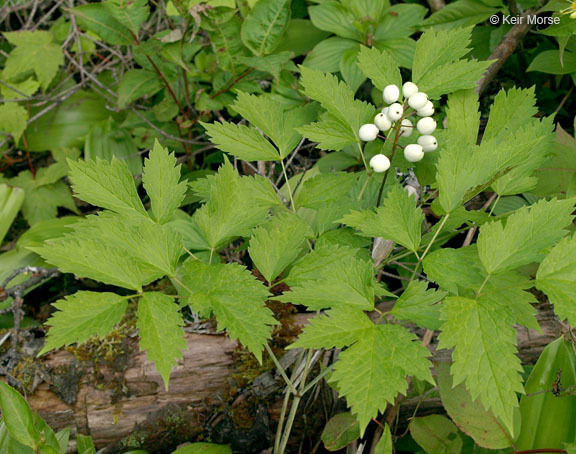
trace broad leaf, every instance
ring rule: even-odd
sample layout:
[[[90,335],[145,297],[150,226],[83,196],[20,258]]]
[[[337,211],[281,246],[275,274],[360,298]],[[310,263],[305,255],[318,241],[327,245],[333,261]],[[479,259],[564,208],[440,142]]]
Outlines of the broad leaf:
[[[369,330],[373,329],[373,323],[363,311],[350,307],[342,306],[330,310],[313,318],[308,325],[305,326],[297,341],[288,347],[289,349],[294,348],[312,348],[316,349],[325,348],[344,348],[356,342]]]
[[[493,274],[512,269],[534,262],[540,262],[544,257],[544,250],[552,246],[567,234],[566,228],[572,223],[574,199],[562,200],[553,199],[549,201],[542,200],[532,206],[522,208],[513,214],[509,216],[505,225],[500,221],[488,223],[481,227],[478,239],[478,251],[482,264],[489,274]]]
[[[162,89],[163,85],[162,81],[156,72],[140,69],[134,69],[125,72],[118,87],[118,107],[122,109],[125,108],[134,101],[144,96],[151,97]]]
[[[21,75],[29,71],[33,71],[44,90],[46,90],[56,75],[60,66],[64,64],[64,55],[60,46],[54,40],[52,32],[35,30],[37,31],[4,32],[3,35],[15,48],[10,52],[1,75],[7,80],[16,79]]]
[[[475,443],[482,447],[490,449],[502,449],[510,446],[511,435],[504,430],[502,423],[477,400],[472,399],[468,390],[462,384],[453,386],[452,376],[450,374],[450,363],[440,363],[436,368],[436,379],[442,403],[448,414],[458,427],[465,433],[474,439]]]
[[[429,454],[460,454],[462,451],[463,443],[458,430],[454,423],[444,416],[440,415],[429,415],[427,416],[414,418],[410,423],[409,427],[412,438]]]
[[[355,19],[351,11],[339,2],[333,0],[329,0],[317,5],[311,6],[308,11],[312,22],[316,28],[333,33],[341,37],[357,41],[363,41],[363,34],[353,26]]]
[[[442,317],[445,321],[439,339],[439,348],[455,348],[452,355],[454,362],[451,369],[455,386],[463,382],[469,391],[473,400],[479,398],[483,405],[502,421],[507,431],[513,432],[513,413],[518,404],[517,393],[523,393],[521,373],[522,367],[519,359],[516,355],[516,331],[512,325],[514,321],[507,312],[505,307],[493,304],[493,301],[476,300],[459,297],[449,297],[444,300],[442,307]]]
[[[431,99],[438,99],[441,95],[455,91],[474,88],[484,73],[492,63],[492,61],[478,61],[458,60],[458,61],[446,64],[437,68],[432,71],[425,74],[421,77],[418,83],[420,90],[428,94]]]
[[[6,184],[0,184],[0,244],[1,244],[12,223],[16,217],[21,207],[24,200],[25,194],[22,189],[15,187],[11,187]]]
[[[120,23],[109,11],[103,3],[92,3],[75,7],[69,11],[74,14],[79,25],[87,30],[95,32],[104,41],[109,44],[118,45],[128,45],[135,44],[135,40],[129,28]]]
[[[348,445],[359,438],[360,433],[359,430],[358,422],[354,416],[347,412],[345,413],[340,413],[332,417],[326,424],[321,436],[322,441],[326,449],[330,451],[336,451],[346,447]]]
[[[417,337],[401,326],[387,324],[375,326],[366,332],[356,343],[340,354],[330,381],[335,384],[338,390],[346,399],[348,404],[358,419],[362,436],[370,420],[386,408],[387,404],[392,403],[397,395],[406,393],[408,385],[405,377],[410,376],[433,383],[430,368],[431,364],[426,358],[429,354],[428,350],[420,345]]]
[[[75,343],[81,344],[93,336],[104,337],[113,330],[114,326],[121,321],[127,307],[127,298],[108,292],[99,292],[79,291],[53,304],[57,311],[47,320],[47,325],[51,326],[47,336],[47,342],[38,355]]]
[[[363,235],[371,237],[380,237],[391,240],[402,245],[412,251],[418,251],[421,239],[421,231],[424,215],[421,209],[417,207],[416,199],[410,196],[400,185],[395,185],[388,193],[383,203],[375,212],[366,210],[353,212],[345,216],[341,221],[345,225],[358,229]]]
[[[142,215],[147,217],[147,214],[138,195],[133,178],[127,166],[123,161],[113,158],[110,162],[99,159],[95,161],[68,161],[70,169],[70,178],[76,197],[94,205],[109,209],[118,213],[128,215]]]
[[[365,76],[369,78],[377,89],[382,90],[388,85],[393,84],[399,87],[402,87],[402,79],[396,58],[389,52],[385,51],[381,51],[375,48],[369,48],[362,46],[358,55],[358,59],[359,65]]]
[[[439,329],[442,323],[440,320],[441,306],[439,303],[447,293],[431,289],[427,289],[428,285],[422,281],[412,281],[396,302],[391,313],[399,320],[403,321],[408,320],[420,326],[433,330]]]
[[[571,326],[576,326],[576,235],[571,237],[563,239],[552,249],[539,266],[536,277],[535,286],[540,290],[546,293],[554,307],[555,312],[562,321],[567,319]]]
[[[186,194],[187,186],[185,182],[180,182],[181,172],[174,153],[170,153],[156,141],[153,148],[145,162],[144,171],[142,177],[144,187],[151,201],[151,207],[154,218],[157,222],[162,224],[168,222],[172,217],[182,202]]]
[[[147,5],[147,0],[106,0],[103,4],[106,10],[119,22],[130,30],[134,35],[138,35],[139,28],[149,15],[149,8]]]
[[[278,45],[287,27],[290,20],[290,8],[291,0],[259,0],[245,19],[241,31],[241,38],[244,43],[255,55],[260,56],[266,55],[272,53]]]
[[[192,309],[206,315],[212,312],[216,315],[219,330],[225,329],[232,339],[238,339],[242,345],[252,352],[261,363],[262,351],[266,342],[270,339],[273,325],[277,323],[273,316],[273,312],[264,305],[269,295],[267,288],[260,282],[244,267],[237,264],[226,264],[206,265],[201,262],[189,259],[181,267],[178,273],[178,278],[182,284],[180,290],[181,295],[185,296]]]
[[[255,266],[270,284],[278,275],[300,255],[305,239],[313,237],[313,233],[308,224],[301,218],[295,214],[285,212],[272,218],[271,220],[255,229],[250,241],[249,254]]]
[[[140,339],[140,349],[146,352],[147,358],[153,362],[162,376],[166,389],[168,389],[170,373],[172,369],[182,357],[182,351],[187,347],[183,328],[184,322],[178,306],[170,296],[155,292],[146,292],[138,302],[137,323]]]
[[[0,130],[12,135],[15,143],[17,144],[26,128],[29,116],[27,110],[23,107],[16,103],[13,102],[0,105]]]
[[[13,388],[1,381],[0,382],[0,407],[2,412],[3,422],[11,437],[23,445],[36,449],[41,445],[41,435],[35,426],[31,410],[24,397]]]

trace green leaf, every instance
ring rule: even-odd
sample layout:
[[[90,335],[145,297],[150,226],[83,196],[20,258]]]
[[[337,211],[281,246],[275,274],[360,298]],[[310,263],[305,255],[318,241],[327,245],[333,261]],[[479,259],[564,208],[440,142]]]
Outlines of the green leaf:
[[[299,127],[315,119],[316,115],[316,111],[313,105],[309,105],[285,111],[284,107],[271,96],[267,94],[257,96],[248,94],[240,91],[237,95],[237,100],[232,106],[240,115],[262,131],[272,140],[279,150],[280,158],[286,157],[296,147],[302,136],[295,130]],[[278,155],[274,158],[278,160]]]
[[[435,454],[461,454],[463,443],[456,426],[448,419],[444,416],[440,415],[430,415],[428,416],[414,418],[410,423],[409,427],[412,438],[424,449],[426,453]]]
[[[140,291],[143,286],[167,274],[157,266],[165,268],[167,258],[177,259],[180,253],[181,243],[171,240],[176,234],[150,221],[138,222],[134,219],[123,218],[106,215],[102,215],[74,225],[74,232],[56,240],[48,241],[40,248],[28,248],[41,255],[49,263],[57,267],[63,272],[72,273],[79,277],[86,277],[110,284]],[[146,256],[150,251],[153,256]],[[153,260],[153,265],[148,262]]]
[[[386,423],[382,436],[375,447],[374,454],[393,454],[393,447],[392,436],[388,424]]]
[[[305,207],[315,209],[321,208],[332,201],[340,202],[347,197],[356,181],[357,175],[351,173],[341,172],[334,172],[327,174],[319,174],[305,181],[302,185],[295,198],[295,203],[297,207]]]
[[[386,408],[387,404],[392,403],[397,395],[406,393],[408,385],[405,377],[410,376],[433,383],[430,368],[431,364],[426,358],[429,354],[428,350],[421,345],[417,337],[401,326],[387,324],[375,326],[369,330],[352,346],[340,354],[330,381],[336,385],[339,393],[345,397],[354,414],[358,419],[362,436],[370,420]]]
[[[127,307],[127,299],[114,293],[100,292],[79,291],[53,304],[57,310],[46,323],[51,327],[47,335],[47,340],[45,345],[38,355],[42,355],[49,351],[76,343],[81,344],[85,342],[92,336],[104,337],[113,330],[114,326],[121,321]]]
[[[232,454],[231,448],[227,445],[219,445],[210,443],[206,443],[196,442],[197,443],[192,443],[176,450],[171,454]]]
[[[265,306],[268,295],[268,291],[246,268],[235,263],[207,265],[201,262],[189,259],[181,267],[178,274],[178,278],[184,285],[180,292],[183,296],[187,296],[187,302],[194,310],[206,315],[212,311],[216,316],[219,330],[226,330],[231,339],[238,339],[242,345],[252,352],[261,363],[263,346],[271,337],[272,327],[277,323],[273,316],[272,311]]]
[[[481,227],[478,239],[478,251],[482,264],[489,274],[494,274],[534,262],[540,262],[544,257],[544,250],[552,246],[567,234],[566,228],[572,223],[574,199],[562,200],[553,199],[549,201],[542,200],[532,206],[522,208],[508,217],[505,227],[501,221],[488,223]]]
[[[241,32],[241,27],[242,23],[239,17],[235,16],[232,19],[222,24],[216,21],[212,24],[214,29],[209,34],[211,44],[217,59],[218,65],[221,69],[231,72],[235,77],[245,68],[236,57],[248,55],[248,51],[244,46],[240,38]]]
[[[532,61],[527,70],[527,72],[534,71],[539,71],[548,74],[562,75],[576,72],[576,54],[565,50],[562,60],[560,57],[560,52],[557,50],[548,50],[539,53]]]
[[[340,64],[341,60],[346,53],[351,50],[356,50],[361,46],[358,42],[351,40],[338,37],[331,37],[318,43],[306,57],[303,63],[303,66],[324,72],[334,73],[340,71]]]
[[[349,444],[358,439],[360,434],[358,422],[352,414],[346,412],[335,415],[327,422],[322,432],[321,438],[325,448],[329,451],[336,451],[346,447]]]
[[[571,237],[562,239],[549,253],[544,259],[540,265],[537,272],[535,284],[536,288],[546,293],[554,307],[555,312],[561,320],[567,320],[572,325],[576,325],[576,235]]]
[[[163,85],[162,81],[156,72],[140,69],[134,69],[125,72],[118,87],[118,106],[121,110],[125,108],[134,101],[142,97],[151,97],[162,89]]]
[[[344,80],[349,86],[353,92],[356,92],[366,79],[362,71],[358,65],[358,49],[352,49],[345,52],[345,53],[340,61],[339,70]]]
[[[342,218],[341,223],[357,229],[365,236],[372,237],[380,237],[394,241],[412,251],[418,251],[421,239],[421,231],[424,215],[421,209],[417,207],[416,199],[412,197],[399,185],[395,185],[387,194],[382,207],[377,208],[376,212],[366,210],[352,212]]]
[[[512,437],[503,427],[501,422],[477,400],[473,400],[468,390],[462,384],[453,386],[449,363],[440,363],[436,368],[436,379],[444,408],[460,430],[473,438],[476,444],[487,449],[503,449],[510,446]]]
[[[71,429],[68,428],[61,430],[56,433],[55,436],[60,446],[60,449],[59,454],[66,454],[68,445],[68,443],[70,436],[70,430]]]
[[[293,52],[283,51],[285,52],[276,52],[270,55],[259,57],[255,56],[249,57],[242,57],[244,56],[237,57],[240,62],[261,71],[270,73],[273,76],[277,83],[279,83],[280,75],[282,71],[297,72],[297,68],[291,59],[295,56]]]
[[[248,249],[251,258],[255,266],[269,283],[273,282],[277,276],[300,255],[305,240],[313,236],[312,230],[304,220],[295,214],[285,212],[275,216],[269,221],[255,229]]]
[[[424,21],[423,26],[433,26],[437,30],[452,29],[456,27],[464,27],[481,23],[499,11],[497,8],[494,8],[479,0],[461,0],[449,4],[437,11]]]
[[[522,367],[519,359],[516,355],[516,331],[512,325],[514,321],[502,305],[496,305],[491,301],[487,302],[482,299],[476,300],[459,297],[449,297],[444,300],[442,307],[442,317],[445,321],[439,339],[439,348],[455,348],[452,356],[454,360],[451,370],[455,386],[464,382],[473,400],[479,398],[483,405],[500,419],[507,430],[513,433],[513,413],[518,404],[517,393],[523,393],[521,374]]]
[[[129,28],[120,23],[109,11],[106,7],[104,3],[93,3],[76,7],[70,10],[70,11],[76,18],[78,24],[82,27],[97,34],[104,42],[114,45],[131,45],[136,43],[136,42]]]
[[[341,37],[361,42],[364,38],[361,32],[355,28],[353,24],[355,20],[354,15],[343,5],[333,0],[325,1],[318,5],[311,6],[308,10],[312,23],[319,29],[333,33]]]
[[[438,99],[441,95],[459,90],[470,89],[474,88],[484,73],[492,63],[492,61],[480,61],[458,60],[458,61],[446,64],[435,68],[434,71],[424,74],[419,80],[418,85],[421,91],[426,92],[431,99]]]
[[[465,56],[469,51],[468,46],[471,41],[471,35],[472,27],[438,31],[431,29],[424,32],[417,42],[414,59],[412,79],[414,83],[420,84],[420,81],[434,73],[439,68],[445,65],[453,62]]]
[[[186,182],[179,182],[181,175],[181,165],[177,164],[177,160],[174,153],[169,153],[167,149],[162,147],[156,139],[153,148],[145,162],[144,171],[142,177],[144,187],[151,201],[151,208],[155,221],[162,224],[170,220],[184,199],[187,189]]]
[[[103,4],[106,10],[119,22],[126,27],[135,35],[137,35],[141,25],[148,18],[149,12],[149,8],[147,5],[147,0],[106,0]]]
[[[297,348],[312,348],[316,349],[323,348],[343,348],[357,342],[365,333],[373,328],[373,323],[364,312],[356,308],[344,306],[339,306],[315,317],[305,326],[297,341],[289,346],[288,349]]]
[[[14,103],[8,103],[0,105],[0,130],[12,135],[15,143],[17,145],[21,137],[27,126],[27,122],[29,117],[27,110],[18,104]]]
[[[170,374],[171,370],[182,357],[182,351],[187,347],[183,328],[184,322],[178,306],[170,296],[155,292],[146,292],[138,302],[137,323],[140,339],[140,351],[146,350],[147,358],[154,363],[157,369],[162,375],[166,390],[168,389]]]
[[[3,32],[4,37],[15,47],[10,53],[6,61],[2,74],[6,80],[16,79],[21,75],[30,71],[34,72],[43,89],[46,90],[56,75],[60,66],[64,64],[64,56],[61,47],[54,41],[54,37],[50,31],[35,31]]]
[[[451,133],[447,136],[447,140],[467,144],[476,143],[477,138],[480,125],[480,117],[478,95],[474,93],[474,90],[462,90],[454,93],[448,97],[447,108],[447,127]]]
[[[382,90],[388,85],[393,84],[399,87],[402,87],[402,79],[397,61],[393,54],[385,50],[381,51],[376,48],[369,48],[361,46],[358,56],[358,62],[360,67],[363,72],[373,83],[377,89]]]
[[[98,158],[94,161],[68,161],[70,169],[70,178],[75,195],[79,198],[91,204],[130,216],[137,215],[148,216],[138,195],[133,178],[125,162],[118,160],[114,156],[110,162],[102,160]]]
[[[270,207],[278,203],[278,197],[260,191],[270,189],[270,182],[265,179],[254,179],[247,177],[240,178],[237,172],[229,162],[225,162],[220,168],[217,174],[211,180],[209,201],[194,213],[193,221],[197,226],[199,231],[205,240],[208,248],[217,249],[236,237],[243,236],[249,236],[252,228],[263,222],[266,218]]]
[[[266,55],[272,53],[278,45],[289,23],[291,13],[290,8],[291,0],[259,0],[245,19],[241,31],[241,38],[243,42],[255,55],[260,56]]]
[[[375,41],[388,41],[408,37],[417,31],[418,27],[427,13],[427,9],[421,5],[409,3],[399,3],[387,9],[374,34]]]
[[[34,424],[32,412],[24,397],[13,388],[1,381],[0,382],[0,407],[2,411],[3,422],[11,437],[23,445],[36,449],[40,446],[41,436]]]
[[[441,307],[438,303],[446,296],[446,292],[438,291],[434,289],[427,289],[428,285],[422,281],[412,281],[400,297],[396,302],[391,312],[396,319],[403,321],[407,320],[415,323],[420,326],[433,330],[438,330],[441,325],[440,317]]]
[[[359,142],[358,131],[360,126],[373,117],[374,113],[374,107],[364,102],[354,99],[354,94],[350,88],[343,82],[339,82],[336,76],[329,74],[324,74],[318,71],[301,66],[300,69],[302,74],[301,83],[303,87],[303,91],[305,95],[319,102],[325,109],[342,123],[343,127],[349,128]]]
[[[12,223],[16,217],[23,203],[25,195],[24,191],[20,188],[8,186],[7,184],[0,184],[0,244],[1,244]]]
[[[285,32],[280,41],[275,53],[286,51],[294,52],[295,56],[300,56],[305,54],[330,35],[327,32],[320,30],[314,26],[310,20],[300,19],[292,17]]]
[[[77,445],[78,454],[96,454],[96,449],[93,441],[91,437],[80,434],[78,434],[76,439]]]
[[[212,142],[221,150],[231,154],[243,160],[250,161],[273,161],[281,159],[278,151],[255,127],[249,127],[228,122],[217,122],[210,124],[201,122]]]
[[[321,270],[322,279],[306,281],[299,285],[291,286],[291,291],[277,298],[281,301],[304,305],[313,310],[319,310],[330,307],[346,306],[364,310],[373,310],[375,296],[378,292],[378,285],[374,277],[373,268],[371,263],[358,258],[353,258],[345,262],[339,261]]]
[[[326,121],[315,122],[297,129],[300,134],[312,142],[318,142],[317,147],[322,150],[340,150],[349,145],[355,144],[357,139],[351,130],[343,127],[340,121]]]

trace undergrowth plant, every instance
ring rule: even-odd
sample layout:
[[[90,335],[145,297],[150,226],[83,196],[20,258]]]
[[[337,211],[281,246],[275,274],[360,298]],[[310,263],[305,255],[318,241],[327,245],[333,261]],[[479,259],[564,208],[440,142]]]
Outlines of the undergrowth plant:
[[[459,428],[480,447],[492,449],[514,448],[520,433],[539,429],[525,425],[519,416],[519,396],[525,393],[522,364],[517,354],[515,325],[539,330],[533,288],[547,295],[560,319],[575,324],[576,237],[572,234],[575,199],[539,177],[537,171],[547,158],[554,135],[553,117],[536,117],[534,88],[501,90],[494,99],[486,125],[481,129],[479,103],[473,87],[491,62],[468,59],[471,27],[442,31],[425,31],[416,44],[410,81],[403,79],[393,52],[360,46],[357,67],[398,111],[375,133],[380,139],[367,142],[361,126],[374,122],[382,107],[355,98],[353,90],[336,76],[301,65],[300,92],[307,101],[293,107],[279,103],[272,95],[240,92],[229,107],[246,121],[240,124],[224,121],[202,124],[213,144],[229,156],[215,174],[185,183],[175,156],[156,141],[143,165],[141,193],[125,160],[67,159],[74,196],[103,210],[74,223],[63,236],[29,248],[62,271],[124,289],[117,292],[79,291],[55,303],[45,346],[39,354],[109,333],[125,314],[130,301],[135,302],[140,347],[155,364],[168,389],[170,374],[186,347],[183,327],[190,313],[216,318],[218,326],[260,360],[270,354],[287,385],[273,452],[285,453],[301,399],[324,378],[348,403],[355,432],[351,439],[365,436],[372,420],[380,438],[376,452],[392,452],[394,418],[405,396],[423,396],[437,386],[450,417],[415,418],[411,425],[412,436],[429,453],[428,431],[441,433],[455,453],[462,442]],[[287,348],[300,351],[292,371],[284,369],[269,344],[277,320],[267,303],[273,299],[315,312],[296,342]],[[328,153],[312,170],[289,176],[286,163],[306,140]],[[496,216],[493,211],[501,198],[536,190],[543,196],[530,205]],[[264,174],[240,175],[240,162],[269,162],[284,178],[276,183]],[[426,121],[416,128],[433,142],[416,143],[406,119],[420,110]],[[432,362],[432,333],[439,332],[436,348],[450,350],[451,366]],[[496,194],[488,212],[471,209],[470,202],[487,190]],[[179,209],[190,189],[203,205],[190,215]],[[318,366],[318,351],[338,349],[338,358],[326,367]],[[249,254],[245,264],[225,260],[224,251],[243,249]],[[403,187],[401,173],[412,173],[420,180],[420,191]],[[400,88],[409,81],[427,99],[410,102],[415,92],[411,84],[400,100]],[[392,269],[401,278],[396,286],[381,278]],[[457,392],[468,411],[451,410]],[[447,98],[445,111],[426,105]],[[464,244],[454,242],[470,231]],[[425,333],[421,339],[415,333],[415,326]]]

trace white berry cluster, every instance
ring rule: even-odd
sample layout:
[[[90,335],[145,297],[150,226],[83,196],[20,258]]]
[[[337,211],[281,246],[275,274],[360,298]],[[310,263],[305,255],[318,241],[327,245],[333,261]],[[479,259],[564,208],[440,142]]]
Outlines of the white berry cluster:
[[[414,126],[411,120],[405,114],[411,114],[410,109],[420,118],[416,124],[416,128],[421,135],[417,138],[417,143],[407,145],[404,149],[404,157],[410,162],[418,162],[424,157],[424,153],[434,151],[438,146],[436,138],[431,135],[436,129],[436,121],[431,117],[434,113],[434,107],[426,93],[420,92],[416,84],[407,81],[402,87],[402,94],[404,101],[404,105],[399,102],[400,96],[400,89],[395,85],[389,85],[384,88],[383,93],[384,102],[389,105],[376,115],[373,123],[365,124],[360,127],[359,134],[360,139],[364,141],[374,141],[378,136],[379,132],[386,132],[395,126],[397,121],[401,120],[399,135],[405,137],[410,137],[413,132]],[[384,172],[390,168],[390,160],[384,154],[377,154],[370,161],[370,165],[375,172]]]

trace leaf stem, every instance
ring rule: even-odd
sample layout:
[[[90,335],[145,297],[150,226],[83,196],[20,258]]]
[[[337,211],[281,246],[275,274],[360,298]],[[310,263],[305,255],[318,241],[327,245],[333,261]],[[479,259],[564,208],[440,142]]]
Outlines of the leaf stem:
[[[270,357],[274,363],[282,377],[290,389],[291,392],[296,395],[298,392],[292,381],[288,377],[284,369],[277,358],[273,351],[267,343],[265,343],[264,346]]]
[[[283,158],[280,161],[285,179],[290,199],[292,209],[295,213],[296,209],[295,204],[294,202],[292,190],[290,184],[287,173]]]

